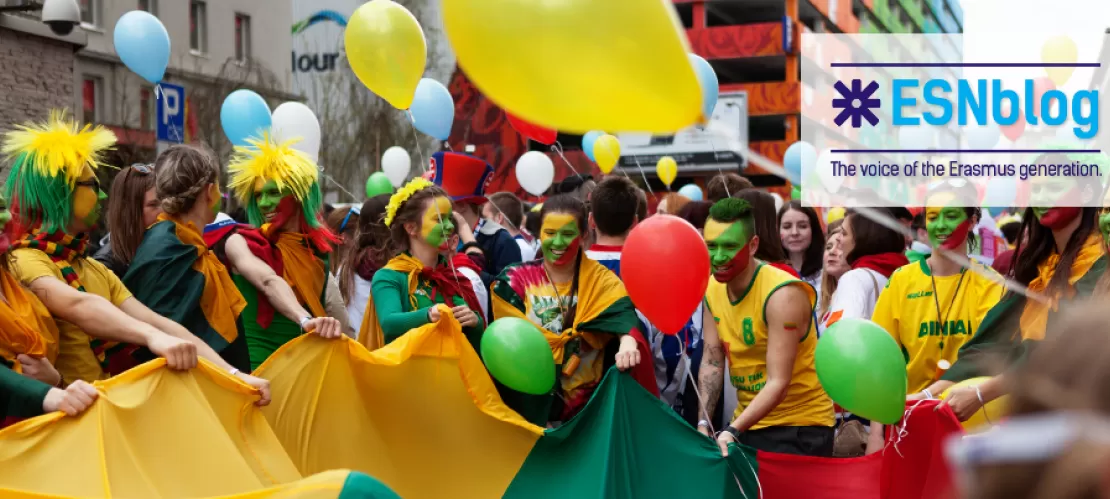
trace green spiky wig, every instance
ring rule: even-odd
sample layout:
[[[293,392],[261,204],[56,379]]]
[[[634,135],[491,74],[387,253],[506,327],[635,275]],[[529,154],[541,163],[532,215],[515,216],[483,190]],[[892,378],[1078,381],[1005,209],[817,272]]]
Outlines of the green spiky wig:
[[[0,152],[8,159],[13,160],[4,189],[4,195],[9,201],[18,224],[16,234],[39,226],[45,232],[64,231],[72,219],[72,196],[75,185],[86,166],[95,172],[102,164],[102,154],[116,144],[116,135],[101,126],[86,125],[82,128],[67,118],[64,112],[54,111],[47,122],[18,126],[16,130],[5,133]]]
[[[754,228],[754,216],[751,205],[746,200],[737,198],[725,198],[713,204],[710,209],[709,216],[718,222],[729,223],[740,221],[749,229]]]
[[[303,224],[302,230],[318,249],[327,250],[339,240],[326,226],[320,216],[323,205],[323,197],[318,180],[319,176],[317,165],[303,152],[292,147],[296,139],[277,144],[267,132],[261,139],[248,139],[249,146],[237,146],[228,168],[230,175],[229,187],[245,207],[249,222],[256,227],[261,227],[265,222],[254,193],[257,186],[273,180],[280,189],[290,191],[300,205]]]

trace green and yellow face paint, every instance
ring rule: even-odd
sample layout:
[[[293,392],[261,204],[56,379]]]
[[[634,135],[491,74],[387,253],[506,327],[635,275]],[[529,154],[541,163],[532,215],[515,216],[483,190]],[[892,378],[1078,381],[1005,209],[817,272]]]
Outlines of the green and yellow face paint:
[[[926,228],[932,247],[953,250],[961,247],[966,241],[971,230],[971,220],[964,208],[957,206],[955,194],[948,192],[941,192],[931,197],[925,212]]]
[[[574,215],[565,213],[549,213],[543,219],[540,233],[541,247],[545,258],[549,263],[560,266],[571,263],[578,253],[580,248],[581,234],[577,219]]]
[[[749,246],[755,232],[739,221],[728,223],[720,222],[712,218],[708,218],[704,227],[704,238],[710,257],[710,261],[714,277],[718,282],[727,283],[743,272],[750,265],[751,257]]]
[[[455,231],[452,215],[452,203],[447,197],[439,196],[430,201],[422,217],[420,230],[421,236],[427,243],[441,251],[449,250],[449,242]]]
[[[86,230],[91,230],[98,225],[101,214],[101,202],[106,199],[106,195],[100,188],[92,169],[86,166],[74,186],[72,200],[72,210],[74,219],[80,221],[84,226]]]
[[[1098,220],[1098,226],[1104,242],[1104,247],[1110,248],[1110,209],[1105,209],[1100,212]],[[10,214],[8,218],[10,219]]]

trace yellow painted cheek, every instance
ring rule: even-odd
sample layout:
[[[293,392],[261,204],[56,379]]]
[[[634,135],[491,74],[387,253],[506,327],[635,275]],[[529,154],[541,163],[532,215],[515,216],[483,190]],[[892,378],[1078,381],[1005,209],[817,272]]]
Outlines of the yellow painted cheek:
[[[708,218],[703,229],[704,235],[704,239],[707,241],[714,241],[724,234],[724,233],[730,226],[730,224],[724,224]]]
[[[549,232],[557,232],[567,225],[572,223],[576,223],[577,219],[573,215],[560,213],[553,213],[546,216],[543,221],[541,229],[541,235]],[[541,240],[549,239],[550,237],[541,236]]]
[[[421,232],[423,237],[427,238],[438,224],[449,221],[452,207],[450,200],[445,197],[437,197],[428,207],[425,211],[422,220]]]
[[[82,220],[86,218],[92,213],[96,206],[98,196],[92,189],[84,188],[77,188],[73,197],[73,211],[76,218]]]

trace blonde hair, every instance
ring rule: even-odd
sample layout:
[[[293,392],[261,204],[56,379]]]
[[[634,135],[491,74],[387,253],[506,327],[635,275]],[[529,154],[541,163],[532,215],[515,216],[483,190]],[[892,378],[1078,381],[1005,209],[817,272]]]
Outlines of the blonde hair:
[[[189,145],[174,145],[158,156],[155,167],[156,175],[155,183],[157,195],[161,202],[162,208],[168,215],[179,215],[187,212],[192,209],[201,193],[210,185],[219,181],[219,164],[214,154],[206,148]]]

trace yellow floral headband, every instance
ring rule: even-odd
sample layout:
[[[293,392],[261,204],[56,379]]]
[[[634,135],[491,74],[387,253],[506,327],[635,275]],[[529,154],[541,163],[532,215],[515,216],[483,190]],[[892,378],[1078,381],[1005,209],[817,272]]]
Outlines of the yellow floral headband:
[[[396,216],[400,206],[416,193],[426,188],[436,185],[423,178],[418,177],[413,179],[392,195],[386,209],[386,214],[384,222],[387,227],[391,225]]]

